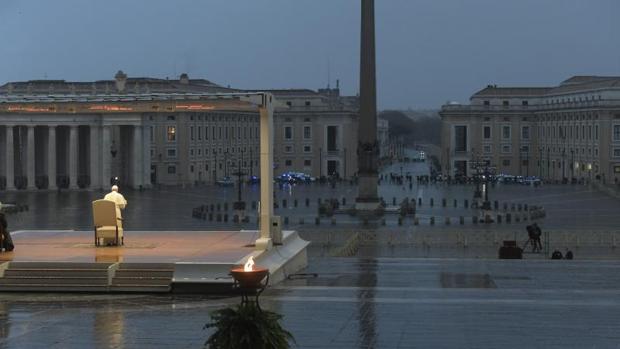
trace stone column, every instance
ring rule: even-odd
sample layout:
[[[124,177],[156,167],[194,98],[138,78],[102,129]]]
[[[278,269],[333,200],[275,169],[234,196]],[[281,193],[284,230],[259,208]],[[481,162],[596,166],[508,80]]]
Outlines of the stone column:
[[[77,181],[78,173],[78,127],[75,125],[70,126],[69,145],[69,173],[70,189],[78,189]]]
[[[255,244],[257,250],[266,250],[272,247],[271,219],[273,215],[273,181],[268,179],[273,179],[273,110],[271,104],[271,95],[266,94],[263,98],[263,105],[259,108],[260,114],[260,176],[261,180],[260,187],[260,237]]]
[[[101,171],[102,175],[101,180],[101,185],[104,189],[108,189],[110,185],[111,173],[111,156],[110,152],[111,140],[111,131],[110,126],[102,126],[102,137],[101,148],[99,149],[101,158]]]
[[[142,139],[143,146],[142,147],[143,152],[142,159],[143,166],[142,175],[143,173],[142,185],[146,188],[151,188],[151,180],[150,176],[151,170],[151,156],[150,151],[151,147],[150,134],[150,126],[143,126]]]
[[[5,136],[6,144],[6,190],[15,190],[14,177],[14,144],[13,125],[8,125],[5,127],[6,131],[6,138]]]
[[[142,174],[143,166],[142,158],[143,154],[142,149],[143,144],[142,139],[142,126],[136,124],[133,128],[132,146],[131,165],[131,177],[132,185],[134,189],[138,189],[142,185],[143,173]]]
[[[36,189],[35,180],[35,138],[34,125],[27,125],[27,148],[26,163],[27,185],[27,189],[32,190]]]
[[[48,185],[48,189],[53,190],[57,189],[56,176],[57,176],[56,157],[56,126],[48,126],[48,135],[47,158],[47,165]]]
[[[362,9],[360,67],[360,106],[358,155],[359,181],[358,197],[356,201],[356,209],[363,211],[372,211],[378,208],[379,204],[377,183],[378,177],[378,169],[377,165],[378,159],[377,126],[376,93],[375,37],[374,4],[374,0],[361,0]]]
[[[90,125],[90,143],[89,148],[90,176],[90,189],[96,189],[101,187],[101,178],[100,180],[101,172],[100,167],[101,163],[100,154],[101,154],[100,143],[100,137],[101,127],[98,125]]]

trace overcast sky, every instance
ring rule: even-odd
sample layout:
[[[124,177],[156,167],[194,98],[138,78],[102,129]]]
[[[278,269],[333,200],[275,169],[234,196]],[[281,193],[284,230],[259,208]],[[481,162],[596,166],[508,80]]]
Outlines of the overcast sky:
[[[344,94],[356,94],[358,90],[360,0],[23,0],[0,0],[0,82],[47,78],[80,81],[112,78],[117,70],[122,69],[130,76],[175,77],[185,71],[193,78],[205,78],[220,84],[241,88],[320,88],[339,79]],[[620,9],[619,0],[376,0],[378,97],[380,108],[437,108],[448,100],[466,102],[471,94],[490,83],[501,85],[553,85],[575,74],[620,75],[620,25],[617,20]]]

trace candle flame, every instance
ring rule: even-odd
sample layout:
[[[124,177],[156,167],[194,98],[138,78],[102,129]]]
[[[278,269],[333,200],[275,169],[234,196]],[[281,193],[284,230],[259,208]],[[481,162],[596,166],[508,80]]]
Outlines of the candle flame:
[[[245,272],[249,272],[253,271],[253,268],[255,263],[252,256],[250,256],[248,260],[245,264],[244,269]]]

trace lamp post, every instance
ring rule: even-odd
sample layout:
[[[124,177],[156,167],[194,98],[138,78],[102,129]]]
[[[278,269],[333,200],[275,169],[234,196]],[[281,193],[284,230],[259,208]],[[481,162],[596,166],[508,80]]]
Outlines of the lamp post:
[[[245,174],[242,170],[243,151],[240,151],[241,155],[238,161],[238,165],[237,172],[233,173],[238,177],[238,200],[233,205],[234,210],[238,212],[239,214],[239,219],[243,219],[245,208],[245,203],[242,199],[241,189],[242,187],[242,178]]]

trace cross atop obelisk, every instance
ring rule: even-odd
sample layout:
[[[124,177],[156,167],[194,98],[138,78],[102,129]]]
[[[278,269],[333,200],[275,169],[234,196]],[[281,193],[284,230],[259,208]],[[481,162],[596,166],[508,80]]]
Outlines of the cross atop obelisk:
[[[374,211],[379,207],[378,188],[378,158],[379,150],[377,140],[377,121],[376,88],[375,41],[374,0],[361,0],[361,41],[360,64],[360,103],[358,137],[359,141],[358,148],[358,175],[359,179],[358,196],[356,200],[356,210],[361,211]]]

